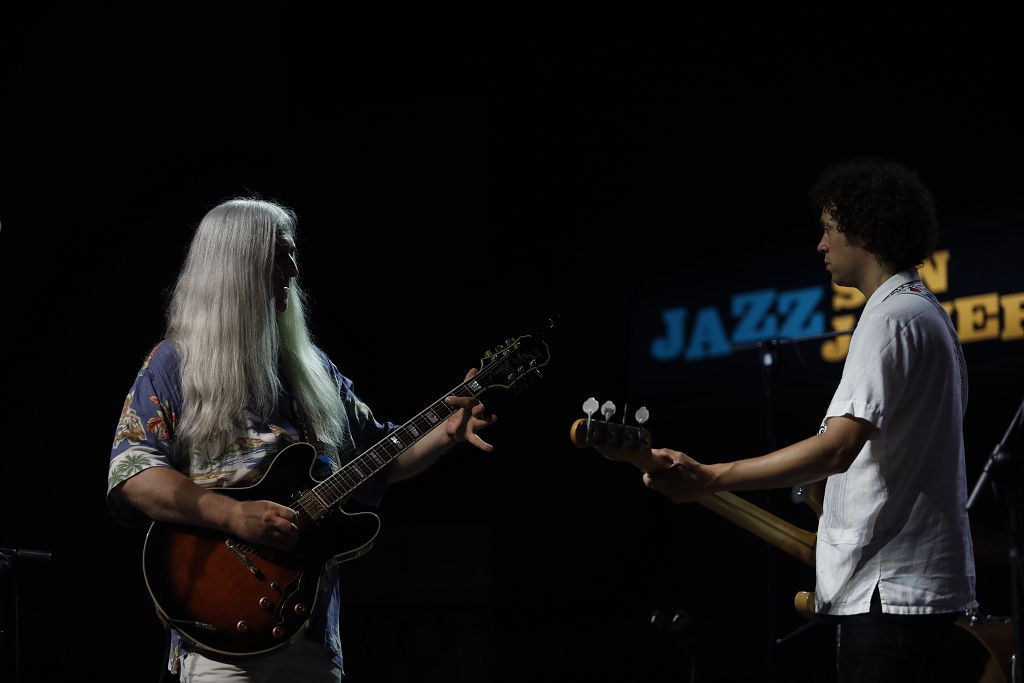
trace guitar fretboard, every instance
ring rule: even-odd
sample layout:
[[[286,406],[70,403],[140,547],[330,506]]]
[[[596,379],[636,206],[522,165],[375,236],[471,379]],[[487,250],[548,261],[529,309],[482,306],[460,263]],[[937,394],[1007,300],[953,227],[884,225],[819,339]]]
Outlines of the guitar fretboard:
[[[448,396],[471,397],[483,392],[484,386],[475,381],[479,375],[460,385],[359,455],[311,490],[327,508],[334,506],[355,489],[418,441],[425,435],[457,411],[458,407],[449,406],[443,399]]]
[[[476,397],[491,388],[508,388],[530,373],[540,376],[539,368],[548,363],[547,343],[532,341],[529,334],[507,342],[493,353],[487,353],[478,372],[431,404],[424,410],[366,450],[307,492],[297,504],[302,512],[315,519],[325,514],[359,486],[416,443],[426,434],[457,412],[460,408],[447,405],[443,400],[449,396],[462,397]]]

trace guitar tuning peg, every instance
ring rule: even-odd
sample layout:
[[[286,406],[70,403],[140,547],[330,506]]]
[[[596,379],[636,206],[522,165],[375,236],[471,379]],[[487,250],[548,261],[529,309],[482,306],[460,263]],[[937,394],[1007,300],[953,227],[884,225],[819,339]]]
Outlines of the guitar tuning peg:
[[[615,404],[609,400],[604,403],[601,407],[601,412],[604,416],[606,421],[609,421],[611,417],[615,414],[616,410]]]
[[[646,407],[641,406],[636,412],[634,417],[640,427],[641,426],[649,419],[650,414]]]
[[[598,402],[594,397],[590,397],[583,403],[582,408],[587,417],[586,426],[586,432],[589,438],[590,431],[591,419],[593,414],[598,408]]]

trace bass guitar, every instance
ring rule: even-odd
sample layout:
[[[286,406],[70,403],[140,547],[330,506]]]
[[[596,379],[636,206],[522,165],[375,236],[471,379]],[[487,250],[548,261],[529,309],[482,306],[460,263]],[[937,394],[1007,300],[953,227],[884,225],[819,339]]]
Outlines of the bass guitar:
[[[816,534],[802,529],[762,509],[739,496],[728,492],[721,492],[698,498],[695,502],[752,533],[805,564],[813,567],[815,563]],[[575,420],[570,429],[570,439],[578,448],[593,448],[610,460],[629,462],[644,472],[655,473],[667,469],[668,465],[651,453],[651,432],[643,427],[611,422],[610,418],[616,408],[607,401],[602,408],[605,420],[588,418]],[[824,487],[824,481],[800,491],[800,497],[820,518]],[[803,591],[796,594],[794,601],[797,611],[807,618],[814,618],[814,593]],[[589,399],[583,406],[590,416],[597,408],[597,400]],[[641,424],[646,421],[646,408],[641,408],[635,415]]]
[[[957,619],[955,629],[939,652],[933,668],[940,682],[1009,683],[1011,675],[1013,627],[1011,620],[971,613]],[[593,419],[599,403],[591,397],[582,406],[588,417],[576,420],[570,427],[570,441],[579,448],[593,448],[610,460],[629,462],[646,473],[662,472],[670,466],[651,453],[651,432],[642,426],[650,417],[645,407],[635,413],[638,426],[610,422],[616,407],[609,401],[600,407],[605,420]],[[804,530],[729,492],[719,492],[699,498],[694,501],[755,535],[811,567],[815,565],[816,533]],[[794,501],[803,501],[821,518],[825,481],[810,486],[796,487],[793,493]],[[817,619],[814,592],[802,591],[795,594],[794,605],[800,614],[809,619]]]

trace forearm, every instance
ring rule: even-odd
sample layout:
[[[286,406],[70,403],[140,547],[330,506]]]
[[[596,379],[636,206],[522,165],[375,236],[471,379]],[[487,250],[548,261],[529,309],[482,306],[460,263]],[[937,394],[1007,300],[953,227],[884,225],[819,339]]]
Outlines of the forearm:
[[[485,415],[483,404],[476,399],[469,397],[448,396],[444,401],[454,412],[450,417],[425,435],[410,448],[395,460],[389,474],[389,482],[399,481],[416,475],[433,465],[442,454],[458,443],[466,441],[486,452],[492,452],[495,448],[481,439],[477,432],[487,426],[494,423],[497,418],[493,415]],[[471,369],[466,376],[467,380],[476,374],[476,369]]]
[[[121,498],[140,510],[153,520],[174,523],[181,523],[228,531],[232,517],[236,512],[238,501],[198,486],[180,472],[168,467],[151,467],[126,480],[119,491]]]
[[[434,464],[442,454],[451,448],[457,441],[453,439],[447,434],[443,423],[429,432],[393,462],[389,475],[389,482],[395,482],[412,477],[424,471]]]
[[[661,460],[665,467],[660,469],[649,468],[644,475],[645,484],[667,495],[675,502],[688,502],[709,494],[733,490],[750,490],[783,487],[814,482],[849,468],[875,430],[871,423],[848,414],[829,418],[826,430],[817,435],[760,457],[715,464],[705,465],[680,452],[667,449],[652,449],[652,456]]]
[[[846,470],[856,456],[856,452],[851,453],[849,449],[822,435],[817,435],[762,456],[725,463],[706,465],[712,476],[709,487],[711,492],[734,490],[754,490],[785,487],[817,481]]]

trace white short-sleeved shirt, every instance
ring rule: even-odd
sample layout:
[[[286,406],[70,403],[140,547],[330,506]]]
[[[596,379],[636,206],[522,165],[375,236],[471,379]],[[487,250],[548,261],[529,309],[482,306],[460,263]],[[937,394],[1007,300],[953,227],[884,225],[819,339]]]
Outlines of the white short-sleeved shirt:
[[[877,428],[847,471],[828,478],[816,549],[816,609],[821,613],[845,615],[869,612],[873,592],[877,585],[884,613],[921,614],[960,611],[975,606],[975,566],[965,502],[967,497],[962,426],[967,400],[967,377],[962,351],[950,318],[912,270],[891,277],[868,300],[855,330],[841,380],[824,418],[822,432],[831,417],[850,415],[867,421]]]

